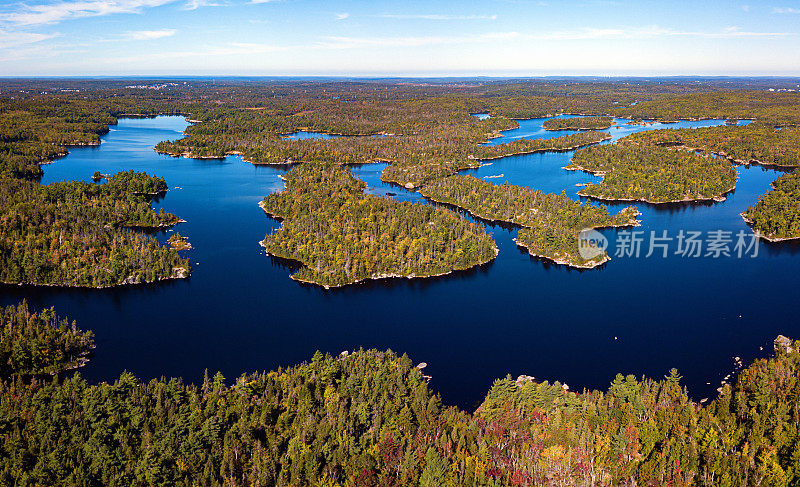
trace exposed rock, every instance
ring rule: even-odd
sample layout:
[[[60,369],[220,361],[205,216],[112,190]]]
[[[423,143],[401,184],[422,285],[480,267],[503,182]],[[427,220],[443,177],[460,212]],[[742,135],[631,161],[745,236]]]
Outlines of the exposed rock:
[[[131,284],[135,284],[138,282],[136,276],[132,275],[127,277],[121,282],[121,284],[126,285]]]
[[[792,341],[788,338],[782,335],[778,335],[774,341],[774,345],[776,352],[779,351],[786,353],[792,353],[793,351],[792,345]]]
[[[515,385],[518,387],[520,387],[526,383],[533,382],[535,382],[535,378],[532,376],[525,375],[521,375],[516,378]]]
[[[189,276],[189,270],[183,267],[176,267],[172,269],[173,274],[173,278],[181,279],[186,278]]]

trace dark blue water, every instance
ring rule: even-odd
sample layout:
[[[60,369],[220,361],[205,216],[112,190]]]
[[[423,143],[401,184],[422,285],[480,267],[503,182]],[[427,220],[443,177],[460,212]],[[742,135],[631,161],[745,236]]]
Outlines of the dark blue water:
[[[44,168],[43,184],[64,179],[88,179],[95,170],[107,173],[129,168],[163,176],[172,188],[157,205],[188,220],[175,228],[196,247],[188,252],[195,270],[189,280],[103,290],[81,290],[0,286],[0,303],[9,304],[26,297],[35,307],[51,306],[95,332],[98,344],[94,359],[80,372],[93,381],[112,380],[127,369],[141,377],[178,376],[198,382],[206,368],[231,378],[248,371],[271,369],[309,359],[316,349],[335,354],[363,346],[406,352],[415,360],[428,362],[433,386],[443,394],[445,402],[470,408],[478,404],[494,379],[509,373],[567,382],[572,389],[605,388],[617,372],[658,377],[677,366],[695,399],[712,395],[721,378],[732,370],[734,355],[747,361],[765,355],[769,342],[779,333],[800,337],[794,306],[800,296],[800,246],[793,243],[762,245],[757,258],[647,258],[613,257],[617,231],[603,231],[611,242],[612,262],[592,271],[571,270],[532,258],[512,242],[517,230],[489,227],[501,251],[496,260],[480,268],[441,278],[421,280],[392,279],[328,291],[289,280],[290,269],[264,255],[257,242],[280,225],[263,214],[256,204],[264,195],[284,187],[278,176],[288,168],[253,166],[234,156],[221,160],[195,160],[158,155],[151,149],[158,141],[178,138],[187,123],[180,117],[120,120],[98,148],[75,148],[70,155]],[[640,205],[643,232],[666,229],[673,237],[680,230],[748,230],[738,214],[757,199],[780,173],[755,166],[739,168],[739,185],[724,203],[662,207]],[[590,175],[562,170],[570,155],[565,153],[509,157],[472,172],[477,176],[505,174],[491,182],[508,182],[576,196],[576,183],[594,180]],[[369,192],[412,201],[422,200],[418,194],[378,180],[383,164],[353,166],[353,172],[368,183]]]

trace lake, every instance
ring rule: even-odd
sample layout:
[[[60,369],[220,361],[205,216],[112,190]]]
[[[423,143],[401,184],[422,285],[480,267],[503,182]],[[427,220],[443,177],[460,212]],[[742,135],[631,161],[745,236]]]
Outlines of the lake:
[[[145,380],[162,376],[182,376],[186,381],[201,382],[204,370],[221,371],[230,381],[242,373],[291,365],[310,358],[317,349],[334,354],[361,347],[391,349],[427,363],[432,387],[443,394],[444,403],[475,408],[496,377],[524,374],[568,383],[571,389],[606,388],[617,372],[660,378],[676,366],[694,398],[713,397],[721,379],[733,370],[735,355],[747,362],[767,355],[776,334],[800,337],[794,306],[799,299],[800,247],[797,243],[761,244],[757,257],[683,257],[670,251],[668,257],[614,256],[622,230],[604,230],[612,260],[596,270],[576,271],[533,258],[514,244],[516,229],[489,225],[500,251],[498,259],[479,268],[429,280],[390,279],[332,290],[297,283],[288,278],[293,270],[265,255],[258,242],[280,226],[256,205],[268,193],[282,190],[285,166],[254,166],[233,155],[222,160],[195,160],[158,155],[152,150],[157,141],[178,139],[188,123],[180,116],[122,120],[104,137],[101,147],[73,148],[68,156],[44,167],[43,183],[90,178],[93,173],[132,169],[165,177],[171,191],[154,204],[188,221],[175,227],[195,248],[187,253],[194,269],[191,279],[99,290],[1,286],[0,303],[7,305],[26,298],[36,307],[51,306],[96,334],[97,349],[93,360],[79,372],[92,381],[112,381],[125,369]],[[781,172],[757,166],[738,167],[738,188],[722,203],[655,206],[637,203],[643,224],[635,230],[677,236],[679,231],[749,231],[738,214],[758,199]],[[468,173],[498,184],[507,182],[577,197],[578,185],[599,179],[585,173],[564,171],[572,153],[541,153],[504,158]],[[379,181],[383,163],[352,166],[353,173],[367,182],[370,192],[408,201],[425,201],[419,194]],[[542,119],[520,121],[520,126],[490,143],[570,133],[541,131]],[[658,126],[621,125],[608,131],[615,137]],[[668,127],[717,125],[723,121],[669,123]],[[609,205],[612,213],[628,205]],[[158,234],[162,242],[172,233]]]

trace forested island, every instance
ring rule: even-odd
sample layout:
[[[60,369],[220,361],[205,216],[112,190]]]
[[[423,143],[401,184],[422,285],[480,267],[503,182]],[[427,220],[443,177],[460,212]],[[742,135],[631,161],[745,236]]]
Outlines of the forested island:
[[[165,186],[163,179],[129,171],[112,176],[102,184],[87,183],[82,181],[56,183],[44,185],[22,179],[0,177],[0,281],[5,283],[91,287],[104,287],[186,277],[190,271],[190,263],[175,251],[160,245],[154,238],[129,229],[155,229],[171,226],[178,222],[178,218],[162,209],[155,213],[145,193],[160,192]]]
[[[691,151],[671,149],[653,145],[628,143],[623,139],[616,144],[585,148],[575,152],[570,163],[565,169],[586,171],[604,178],[601,182],[583,187],[578,194],[601,200],[643,201],[651,203],[665,203],[708,200],[722,201],[725,194],[733,190],[736,184],[736,172],[728,161],[705,155],[698,155]]]
[[[694,89],[707,92],[686,93],[648,97],[631,106],[619,106],[612,112],[618,117],[638,119],[667,121],[709,119],[720,119],[753,120],[767,125],[778,126],[795,126],[800,124],[800,114],[796,110],[799,94],[795,92],[770,92],[762,90],[723,90],[717,91],[698,86]]]
[[[796,169],[794,172],[780,177],[773,182],[773,188],[755,204],[745,210],[742,215],[745,221],[764,239],[775,241],[800,238],[800,173]]]
[[[743,164],[755,163],[783,167],[795,167],[800,165],[800,129],[789,127],[778,129],[771,124],[754,122],[746,126],[731,125],[690,129],[665,129],[640,132],[623,138],[612,145],[585,148],[577,151],[566,169],[582,170],[603,176],[603,182],[584,187],[578,194],[592,198],[611,200],[635,200],[653,203],[724,199],[724,194],[735,188],[736,174],[730,163]],[[774,207],[772,211],[758,213],[762,228],[786,227],[786,214],[791,213],[792,202],[796,201],[796,195],[784,195],[785,213],[780,220],[766,224],[767,215],[777,216],[775,200],[765,205]]]
[[[596,117],[583,117],[561,118],[551,118],[543,122],[543,128],[550,131],[567,130],[600,130],[607,129],[615,124],[613,117],[598,116]]]
[[[797,398],[800,393],[800,343],[778,336],[773,357],[757,360],[739,373],[733,384],[724,384],[718,397],[704,406],[690,399],[675,368],[658,380],[617,375],[606,390],[573,390],[564,384],[524,376],[496,379],[474,413],[450,406],[430,388],[421,371],[409,357],[390,351],[364,350],[336,355],[317,353],[307,362],[273,371],[245,374],[233,380],[209,372],[195,385],[176,377],[142,381],[127,371],[111,383],[90,384],[77,373],[41,378],[25,364],[9,360],[7,373],[0,377],[0,479],[4,485],[176,485],[353,486],[511,486],[562,485],[791,486],[800,479],[800,440]],[[7,350],[11,323],[26,322],[26,332],[13,332],[19,350],[60,349],[84,333],[61,325],[51,309],[36,314],[24,304],[3,309],[2,349]],[[57,369],[63,361],[56,355],[44,361]]]
[[[354,178],[343,166],[324,164],[302,164],[286,173],[286,190],[266,196],[260,205],[266,213],[282,220],[281,230],[267,236],[261,245],[272,255],[301,262],[304,266],[291,277],[298,281],[316,283],[328,288],[370,279],[390,277],[426,277],[446,274],[485,263],[495,258],[498,251],[496,245],[483,227],[468,221],[455,213],[427,205],[397,202],[387,198],[364,195],[365,183]]]
[[[154,196],[161,195],[169,190],[164,178],[156,176],[149,176],[145,173],[128,170],[104,177],[107,181],[102,187],[108,190],[118,196],[129,194],[136,196]],[[162,221],[157,224],[162,225],[170,225],[178,222],[176,217],[164,217],[162,212]],[[139,221],[146,221],[149,216],[139,216]],[[142,225],[143,226],[156,226],[150,217],[151,223]],[[126,226],[134,226],[128,222]],[[145,212],[144,215],[150,215]]]
[[[657,130],[637,133],[626,138],[630,143],[653,144],[668,147],[684,147],[691,150],[698,150],[724,157],[735,163],[742,164],[754,163],[786,167],[794,167],[800,165],[800,128],[785,128],[779,130],[770,125],[755,122],[743,127],[733,126],[708,127],[695,129]]]
[[[474,215],[487,220],[507,222],[522,226],[518,233],[517,244],[527,249],[532,255],[550,260],[556,263],[581,268],[591,268],[610,260],[604,251],[589,261],[579,254],[578,235],[582,230],[616,226],[633,226],[638,224],[636,217],[639,213],[634,207],[627,208],[612,217],[606,208],[577,202],[562,193],[558,195],[507,184],[495,185],[470,176],[452,176],[437,180],[421,189],[420,193],[434,201],[463,208]]]

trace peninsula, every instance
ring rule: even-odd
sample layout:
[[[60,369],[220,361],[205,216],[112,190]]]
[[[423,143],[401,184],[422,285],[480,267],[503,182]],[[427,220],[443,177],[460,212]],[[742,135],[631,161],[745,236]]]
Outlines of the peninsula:
[[[745,210],[742,214],[743,219],[763,238],[770,241],[780,241],[800,238],[800,172],[796,171],[782,176],[775,180],[772,185],[773,189],[761,197],[759,201]]]
[[[516,241],[518,245],[527,249],[531,255],[576,268],[594,268],[610,259],[604,251],[589,260],[579,254],[578,233],[583,230],[607,227],[636,226],[639,222],[635,219],[639,212],[635,207],[626,208],[612,217],[604,207],[577,202],[563,194],[550,194],[513,185],[497,185],[469,176],[453,176],[437,180],[421,188],[420,193],[434,201],[462,208],[474,215],[485,220],[506,222],[521,226]]]

